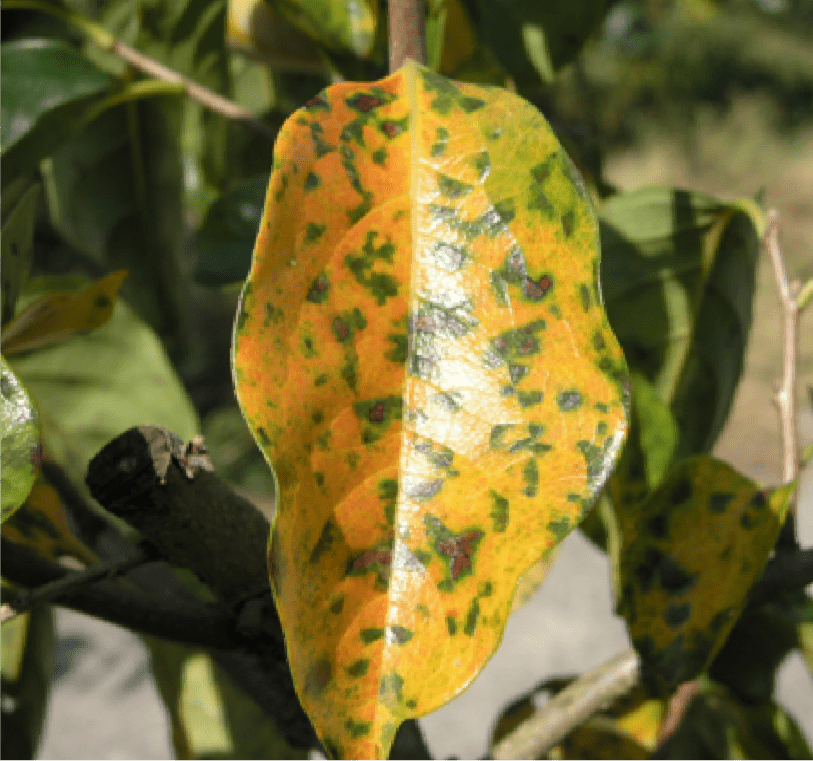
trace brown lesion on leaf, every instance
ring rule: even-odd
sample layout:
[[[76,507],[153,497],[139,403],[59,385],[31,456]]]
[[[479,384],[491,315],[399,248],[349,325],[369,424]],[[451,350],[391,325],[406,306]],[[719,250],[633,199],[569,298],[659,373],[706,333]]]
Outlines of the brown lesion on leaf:
[[[538,302],[542,300],[553,286],[553,282],[551,278],[548,274],[544,274],[537,281],[531,278],[526,276],[523,282],[523,295],[530,301]]]
[[[324,111],[328,111],[330,107],[326,98],[320,93],[320,94],[312,98],[305,103],[304,108],[309,111],[316,111],[320,110]]]
[[[376,577],[376,586],[380,588],[385,588],[390,577],[392,562],[392,552],[391,548],[385,547],[378,547],[364,552],[351,560],[348,570],[348,575],[363,575],[372,571]]]
[[[367,93],[356,93],[345,101],[350,107],[362,113],[367,113],[373,109],[382,105],[383,101],[379,98]]]
[[[456,581],[463,573],[472,571],[472,558],[478,544],[484,534],[479,530],[467,530],[458,535],[453,535],[438,544],[438,549],[441,554],[449,558],[449,568],[452,581]]]
[[[305,691],[313,695],[318,696],[322,693],[330,682],[333,674],[330,660],[326,657],[322,657],[313,664],[307,674],[305,680]]]

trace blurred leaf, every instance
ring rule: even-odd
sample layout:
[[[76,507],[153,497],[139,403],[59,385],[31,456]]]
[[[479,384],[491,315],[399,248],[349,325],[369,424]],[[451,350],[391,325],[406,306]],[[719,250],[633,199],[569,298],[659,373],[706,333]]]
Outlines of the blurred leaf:
[[[74,480],[82,481],[89,461],[110,440],[130,427],[144,424],[163,425],[187,441],[199,432],[196,414],[157,336],[120,298],[108,323],[86,334],[77,336],[70,341],[46,347],[14,359],[14,367],[37,401],[42,421],[44,446],[53,459],[68,466]],[[66,284],[65,279],[31,282],[31,298]]]
[[[683,719],[675,731],[658,750],[657,758],[676,759],[704,758],[709,759],[808,759],[812,757],[811,751],[801,731],[791,716],[782,707],[767,701],[750,707],[739,702],[722,686],[704,680],[700,690],[691,701]]]
[[[119,291],[127,273],[121,270],[105,277],[88,286],[80,292],[54,291],[31,304],[17,315],[11,323],[3,330],[2,337],[4,349],[7,355],[17,354],[64,340],[101,326],[110,319]]]
[[[123,268],[130,272],[123,293],[161,336],[178,338],[183,335],[185,315],[182,309],[184,284],[181,262],[184,228],[182,203],[183,193],[179,148],[176,141],[177,114],[169,107],[178,105],[177,99],[153,98],[110,108],[55,154],[45,174],[47,199],[52,223],[61,236],[78,251],[89,257],[104,270]]]
[[[366,58],[371,55],[376,38],[376,28],[380,11],[378,0],[276,0],[274,4],[292,23],[309,37],[335,53],[349,53],[358,58]]]
[[[197,260],[195,275],[197,281],[210,286],[223,285],[245,280],[251,264],[251,254],[262,214],[269,177],[264,174],[236,182],[210,206],[201,226],[196,234]]]
[[[2,678],[0,682],[2,689],[2,725],[0,729],[0,754],[4,759],[25,758],[35,758],[45,717],[56,649],[56,636],[51,607],[41,605],[2,624],[1,634],[2,638]]]
[[[770,701],[774,694],[777,670],[789,652],[802,644],[800,638],[800,628],[813,624],[813,602],[803,591],[763,604],[755,609],[747,608],[739,620],[709,668],[709,676],[717,682],[726,686],[740,699],[750,703]]]
[[[0,490],[2,497],[2,523],[20,508],[31,490],[40,467],[41,454],[39,413],[27,390],[10,367],[4,357],[0,357],[2,372],[0,383],[2,406],[2,440],[0,456],[2,467],[0,478]]]
[[[618,698],[572,731],[544,757],[555,759],[608,759],[647,758],[655,747],[658,734],[665,711],[665,702],[651,698],[640,684],[627,694]],[[493,747],[521,724],[546,709],[536,707],[536,701],[541,694],[547,693],[552,697],[575,681],[574,677],[545,680],[501,711],[492,734],[489,747]]]
[[[441,6],[446,17],[442,27],[443,35],[439,61],[436,67],[445,76],[463,81],[505,86],[506,82],[505,73],[487,46],[478,38],[475,26],[462,0],[446,0]],[[429,36],[429,27],[427,27],[427,39]]]
[[[750,201],[722,202],[698,193],[655,187],[611,197],[600,209],[602,256],[601,283],[608,316],[632,370],[644,375],[671,410],[680,433],[674,459],[710,450],[727,417],[743,365],[744,352],[751,321],[757,262],[764,216]]]
[[[807,620],[799,623],[797,630],[800,648],[808,669],[813,679],[813,621]]]
[[[40,183],[33,183],[24,192],[22,196],[7,216],[4,215],[0,243],[2,250],[0,265],[0,276],[2,280],[2,326],[4,327],[14,315],[17,301],[20,291],[28,276],[30,269],[38,200],[40,195]],[[5,343],[2,348],[7,351]]]
[[[308,749],[290,747],[274,721],[267,716],[255,702],[236,687],[218,665],[214,664],[209,655],[174,643],[145,638],[152,657],[152,666],[159,692],[169,714],[175,753],[178,758],[208,758],[286,759],[308,758]]]
[[[99,561],[97,556],[73,535],[69,527],[65,510],[58,493],[53,487],[39,480],[33,486],[24,504],[2,527],[2,537],[33,550],[41,557],[55,560],[67,556],[72,557],[89,566]]]
[[[723,462],[700,456],[679,463],[645,502],[619,513],[622,535],[618,611],[625,617],[632,641],[654,682],[668,690],[699,675],[717,653],[737,620],[751,587],[762,572],[775,543],[796,484],[773,490],[763,490]]]
[[[596,28],[606,12],[607,0],[548,0],[544,3],[537,0],[474,0],[479,16],[479,30],[481,38],[488,43],[499,61],[514,79],[520,91],[538,89],[541,84],[551,82],[557,69],[573,60],[589,36]]]
[[[230,45],[246,54],[260,59],[274,69],[316,73],[323,72],[325,65],[319,53],[319,48],[308,35],[301,31],[288,20],[273,3],[266,0],[228,0],[227,38]]]
[[[0,132],[2,136],[3,188],[15,178],[32,170],[78,130],[87,116],[115,81],[111,76],[94,65],[79,51],[61,40],[24,39],[0,44],[0,68],[4,72],[0,82]]]
[[[326,89],[290,118],[280,131],[264,214],[236,324],[233,365],[239,400],[250,426],[279,479],[278,503],[270,548],[270,570],[298,693],[329,753],[385,755],[400,722],[438,708],[472,680],[499,643],[519,576],[565,538],[593,504],[615,461],[626,430],[626,367],[603,312],[597,288],[597,226],[589,195],[544,118],[531,105],[507,91],[456,83],[409,62],[396,73],[375,83],[346,83]]]

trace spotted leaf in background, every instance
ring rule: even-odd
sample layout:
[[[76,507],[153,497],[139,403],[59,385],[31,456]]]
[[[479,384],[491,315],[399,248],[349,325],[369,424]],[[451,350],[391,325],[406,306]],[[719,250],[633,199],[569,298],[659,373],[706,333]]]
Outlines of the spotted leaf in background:
[[[721,461],[706,457],[695,457],[679,463],[645,502],[621,515],[620,587],[619,612],[625,617],[632,641],[657,686],[670,690],[702,673],[722,646],[740,614],[749,591],[762,572],[774,546],[796,484],[765,490]]]
[[[297,690],[327,750],[334,756],[385,758],[396,728],[405,718],[432,712],[469,685],[499,644],[519,576],[560,542],[588,511],[611,469],[626,430],[626,373],[622,355],[605,317],[598,288],[598,234],[592,205],[572,165],[541,115],[522,99],[502,90],[454,83],[411,63],[377,83],[336,85],[319,94],[285,123],[278,139],[265,211],[235,328],[234,371],[238,396],[249,425],[278,476],[278,505],[269,548],[269,567]]]

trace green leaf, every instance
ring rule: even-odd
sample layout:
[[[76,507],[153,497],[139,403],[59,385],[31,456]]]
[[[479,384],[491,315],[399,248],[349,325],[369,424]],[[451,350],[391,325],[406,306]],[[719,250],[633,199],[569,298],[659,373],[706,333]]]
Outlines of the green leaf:
[[[680,431],[674,459],[710,450],[726,420],[743,367],[744,353],[752,315],[752,304],[763,220],[762,214],[750,201],[724,202],[698,193],[655,187],[612,197],[600,208],[602,259],[601,283],[608,316],[632,370],[642,373],[669,407]]]
[[[694,697],[677,729],[658,750],[658,758],[675,759],[703,758],[710,759],[811,759],[811,750],[796,722],[782,707],[768,701],[753,705],[744,705],[722,686],[703,680],[700,690]]]
[[[40,195],[40,184],[35,182],[26,189],[18,202],[4,220],[0,237],[0,244],[2,252],[0,262],[0,276],[2,280],[2,327],[14,316],[16,304],[20,291],[28,276],[30,269],[38,200]]]
[[[535,0],[504,0],[498,3],[491,0],[476,0],[475,6],[479,13],[479,29],[481,37],[488,43],[499,61],[515,80],[519,89],[538,89],[541,84],[551,82],[557,69],[573,60],[606,13],[607,0],[549,0],[542,2]]]
[[[251,253],[262,213],[268,181],[267,175],[263,174],[234,183],[229,190],[225,192],[210,206],[196,235],[197,251],[198,255],[195,274],[196,280],[208,286],[223,285],[245,280],[251,263]]]
[[[109,109],[55,154],[45,172],[47,201],[52,222],[59,234],[78,251],[94,260],[104,270],[127,269],[130,274],[122,292],[161,336],[181,338],[185,321],[183,307],[184,278],[181,263],[184,229],[182,202],[183,190],[179,148],[175,137],[178,114],[171,109],[179,103],[165,98],[124,104]]]
[[[2,376],[0,380],[0,395],[2,403],[2,439],[0,488],[2,499],[2,522],[20,508],[31,490],[40,467],[41,455],[39,413],[27,390],[8,364],[5,357],[0,357]]]
[[[155,333],[120,299],[116,304],[111,319],[104,325],[86,334],[74,337],[71,341],[49,346],[14,359],[14,368],[37,401],[42,420],[44,445],[53,459],[69,465],[72,474],[82,481],[89,461],[111,439],[131,427],[144,424],[163,425],[187,441],[200,431],[196,414]],[[63,280],[31,282],[30,297],[74,284]]]
[[[646,501],[619,514],[621,531],[619,612],[625,617],[633,643],[654,682],[668,690],[702,672],[722,646],[744,606],[750,588],[762,572],[775,543],[796,485],[765,491],[726,464],[707,457],[695,457],[679,463]]]
[[[35,758],[45,717],[57,643],[52,610],[47,606],[41,606],[2,624],[2,681],[2,726],[0,730],[0,754],[4,758]]]
[[[90,111],[113,84],[114,79],[89,61],[81,52],[64,42],[56,40],[25,39],[1,44],[0,49],[0,67],[3,73],[0,83],[0,132],[2,136],[3,188],[16,177],[34,170],[42,159],[48,156],[77,131]]]
[[[367,58],[372,54],[376,38],[376,30],[380,10],[378,0],[279,0],[277,6],[292,23],[311,38],[332,51],[338,53],[349,53],[356,57]]]
[[[308,758],[308,748],[295,748],[289,745],[273,719],[266,715],[253,699],[245,695],[207,654],[184,646],[151,638],[144,638],[152,655],[152,667],[159,693],[166,706],[171,726],[174,749],[178,758],[214,758],[291,759]]]

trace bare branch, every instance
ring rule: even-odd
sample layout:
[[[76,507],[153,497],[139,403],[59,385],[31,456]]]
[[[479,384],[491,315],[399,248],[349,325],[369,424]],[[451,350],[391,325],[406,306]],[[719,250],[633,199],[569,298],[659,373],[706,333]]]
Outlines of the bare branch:
[[[783,483],[789,483],[797,479],[799,470],[798,445],[795,410],[796,362],[798,339],[798,328],[799,308],[797,300],[800,288],[799,282],[789,282],[779,240],[779,214],[774,208],[768,212],[764,244],[772,263],[783,314],[783,364],[782,377],[775,399],[779,415],[782,439]],[[795,531],[796,498],[792,497],[786,526],[779,538],[778,546],[789,548],[798,547]]]
[[[628,692],[637,682],[640,672],[640,660],[634,650],[628,650],[580,677],[577,681],[557,694],[543,709],[521,724],[492,748],[492,759],[541,758],[553,746],[592,715]]]

